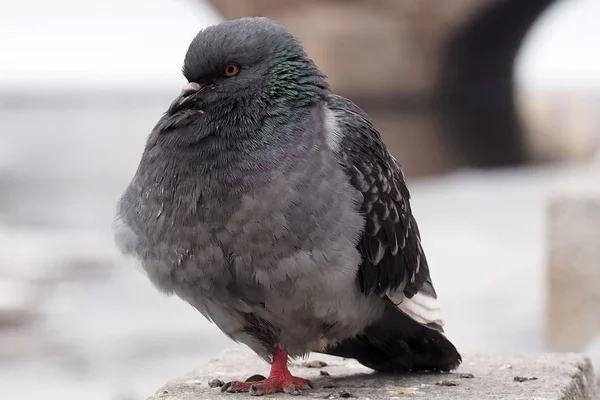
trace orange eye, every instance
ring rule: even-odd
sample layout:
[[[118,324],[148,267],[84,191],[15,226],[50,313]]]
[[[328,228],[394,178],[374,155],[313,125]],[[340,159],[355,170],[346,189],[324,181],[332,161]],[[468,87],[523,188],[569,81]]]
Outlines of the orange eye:
[[[224,74],[226,77],[230,77],[234,76],[238,74],[240,69],[240,66],[236,64],[230,64],[226,66],[224,70]]]

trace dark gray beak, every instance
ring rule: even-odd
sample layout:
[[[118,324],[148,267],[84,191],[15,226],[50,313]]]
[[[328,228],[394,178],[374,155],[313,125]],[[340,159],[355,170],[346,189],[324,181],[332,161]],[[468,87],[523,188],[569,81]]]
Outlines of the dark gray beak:
[[[195,82],[189,82],[183,87],[181,92],[179,96],[173,101],[168,110],[168,114],[172,115],[185,108],[189,105],[191,101],[193,96],[201,90],[202,86]]]

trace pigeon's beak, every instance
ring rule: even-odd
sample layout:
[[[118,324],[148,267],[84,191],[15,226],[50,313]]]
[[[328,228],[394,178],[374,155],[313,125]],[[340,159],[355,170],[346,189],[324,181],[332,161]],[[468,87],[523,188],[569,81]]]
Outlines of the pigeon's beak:
[[[183,86],[182,90],[182,94],[189,93],[193,93],[197,92],[201,89],[201,85],[195,82],[189,82]]]
[[[174,100],[169,108],[168,113],[172,115],[185,108],[191,103],[193,97],[197,93],[202,89],[201,85],[195,82],[190,82],[185,84],[179,96]]]

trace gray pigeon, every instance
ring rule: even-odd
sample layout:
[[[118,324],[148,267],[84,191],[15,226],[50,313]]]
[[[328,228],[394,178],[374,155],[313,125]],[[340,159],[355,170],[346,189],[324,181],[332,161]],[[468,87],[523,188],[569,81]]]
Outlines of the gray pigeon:
[[[150,280],[162,293],[175,294],[190,304],[234,340],[245,344],[271,364],[270,376],[260,381],[227,383],[226,391],[259,394],[280,392],[295,393],[310,386],[308,381],[292,376],[287,367],[288,357],[301,357],[312,351],[352,358],[377,371],[453,370],[462,358],[443,332],[441,315],[401,167],[387,149],[370,118],[350,100],[332,93],[324,76],[306,54],[298,40],[286,29],[266,18],[242,18],[206,28],[194,38],[184,59],[183,74],[188,82],[149,135],[137,172],[120,200],[115,225],[115,238],[122,251],[140,260]]]

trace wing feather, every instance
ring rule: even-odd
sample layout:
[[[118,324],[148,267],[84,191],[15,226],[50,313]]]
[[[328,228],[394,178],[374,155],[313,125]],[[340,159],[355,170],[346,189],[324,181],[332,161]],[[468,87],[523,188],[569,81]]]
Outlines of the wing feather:
[[[364,195],[361,210],[365,217],[365,227],[362,237],[357,246],[363,258],[356,281],[365,294],[389,295],[396,298],[398,292],[408,299],[416,295],[426,282],[430,288],[428,296],[436,297],[430,278],[429,268],[420,241],[420,234],[410,206],[410,196],[401,167],[395,158],[389,153],[372,121],[361,109],[349,100],[337,95],[331,95],[327,103],[328,112],[335,118],[334,124],[329,123],[336,131],[331,133],[336,139],[332,147],[353,186]]]

